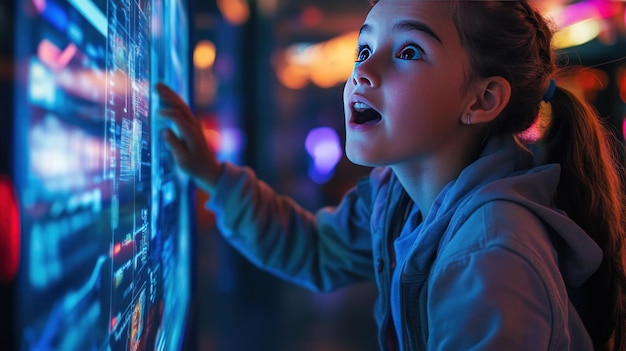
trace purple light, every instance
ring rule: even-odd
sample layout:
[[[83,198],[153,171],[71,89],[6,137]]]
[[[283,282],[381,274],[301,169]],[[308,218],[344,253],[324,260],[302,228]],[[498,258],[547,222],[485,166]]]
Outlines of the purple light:
[[[246,137],[244,132],[240,128],[232,127],[225,127],[220,130],[220,139],[219,152],[218,158],[234,162],[239,162],[239,157],[245,145],[246,141]]]
[[[309,171],[309,175],[312,180],[317,183],[325,183],[332,175],[337,164],[342,156],[342,151],[339,138],[335,130],[328,127],[321,127],[311,130],[308,134],[305,143],[305,148],[311,157],[313,162]]]

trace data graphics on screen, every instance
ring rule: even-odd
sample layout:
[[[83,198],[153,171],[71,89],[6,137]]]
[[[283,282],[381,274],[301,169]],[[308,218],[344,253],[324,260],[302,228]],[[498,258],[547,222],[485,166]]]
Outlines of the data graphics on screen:
[[[16,76],[14,177],[19,196],[22,233],[21,261],[16,293],[18,334],[16,339],[21,350],[179,350],[184,337],[191,296],[191,252],[187,179],[177,170],[169,152],[159,137],[162,125],[156,114],[159,104],[153,88],[157,81],[165,82],[187,98],[187,3],[179,0],[150,1],[146,0],[31,0],[19,2],[16,33],[16,59],[19,69]]]

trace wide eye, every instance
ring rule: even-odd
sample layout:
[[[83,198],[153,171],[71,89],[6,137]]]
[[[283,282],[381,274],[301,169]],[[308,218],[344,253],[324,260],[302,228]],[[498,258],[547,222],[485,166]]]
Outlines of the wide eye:
[[[371,54],[371,49],[367,46],[359,46],[357,51],[357,55],[356,62],[362,62],[366,60]]]
[[[398,58],[405,60],[417,60],[422,58],[422,52],[421,48],[415,45],[406,45],[401,51],[398,55]]]

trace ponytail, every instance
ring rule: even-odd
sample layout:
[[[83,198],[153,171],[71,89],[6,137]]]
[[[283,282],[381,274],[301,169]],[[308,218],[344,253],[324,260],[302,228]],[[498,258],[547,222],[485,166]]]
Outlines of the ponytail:
[[[617,148],[622,147],[613,134],[609,132],[593,108],[563,88],[557,87],[551,100],[552,120],[543,138],[541,146],[546,163],[560,163],[562,171],[555,201],[555,205],[566,212],[600,247],[604,254],[600,267],[581,287],[569,290],[570,296],[592,339],[596,350],[626,350],[626,276],[624,266],[624,244],[626,229],[625,193],[622,177],[623,169],[617,160]]]
[[[488,133],[500,135],[519,135],[531,127],[540,113],[541,99],[548,100],[552,111],[551,120],[538,146],[545,162],[561,164],[561,177],[555,199],[555,206],[565,211],[597,244],[603,250],[603,259],[599,268],[581,287],[568,287],[568,293],[591,337],[596,350],[613,350],[626,351],[626,278],[623,260],[626,222],[623,170],[617,159],[618,144],[614,134],[609,132],[592,107],[564,89],[547,84],[558,70],[555,52],[552,48],[553,31],[549,23],[526,1],[450,1],[451,13],[462,45],[469,55],[471,71],[467,78],[501,76],[511,83],[511,99],[502,113],[490,126]],[[541,120],[535,126],[542,132],[545,123]]]

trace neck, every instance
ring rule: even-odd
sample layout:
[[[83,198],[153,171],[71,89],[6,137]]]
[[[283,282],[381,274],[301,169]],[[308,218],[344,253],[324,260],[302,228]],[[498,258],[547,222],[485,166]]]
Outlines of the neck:
[[[422,213],[423,219],[427,216],[435,199],[441,191],[449,182],[458,177],[462,170],[476,159],[476,148],[470,147],[465,148],[440,152],[436,155],[422,156],[419,159],[390,166],[406,191],[411,198],[417,205]]]

